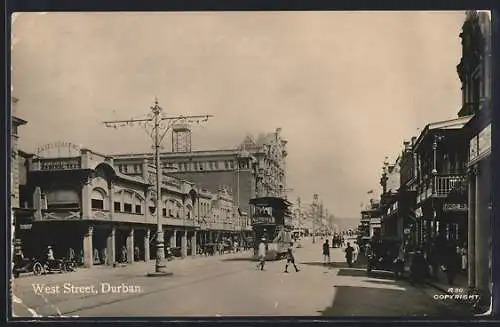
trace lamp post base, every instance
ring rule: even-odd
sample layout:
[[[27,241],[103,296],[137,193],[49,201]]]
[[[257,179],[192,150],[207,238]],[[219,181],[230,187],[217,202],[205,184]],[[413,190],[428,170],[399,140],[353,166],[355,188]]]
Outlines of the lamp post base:
[[[156,263],[155,267],[155,271],[147,274],[147,277],[160,277],[171,276],[174,274],[173,273],[166,270],[166,266],[163,262],[163,260],[157,260]]]
[[[155,266],[155,271],[147,274],[148,277],[154,277],[171,276],[174,274],[171,272],[166,271],[165,256],[163,240],[163,233],[161,228],[159,228],[157,246],[157,256]]]
[[[173,274],[172,272],[164,271],[158,272],[154,271],[156,272],[151,272],[146,274],[147,277],[166,277],[173,276]]]

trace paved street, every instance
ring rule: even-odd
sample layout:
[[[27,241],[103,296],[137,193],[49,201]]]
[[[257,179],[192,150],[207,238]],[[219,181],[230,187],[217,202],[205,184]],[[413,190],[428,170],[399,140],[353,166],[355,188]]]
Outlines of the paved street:
[[[304,240],[302,248],[295,249],[301,271],[297,273],[290,269],[288,274],[283,273],[285,261],[267,263],[265,271],[257,271],[255,262],[250,261],[250,252],[205,258],[178,260],[169,263],[168,267],[175,275],[171,277],[151,278],[144,275],[153,268],[153,263],[138,263],[132,266],[117,268],[97,267],[90,270],[82,269],[74,273],[49,275],[40,277],[26,276],[15,280],[14,294],[22,303],[14,303],[13,313],[21,316],[32,315],[28,308],[43,316],[62,314],[68,316],[239,316],[251,315],[338,316],[366,315],[371,316],[401,316],[424,315],[449,318],[462,316],[467,313],[454,303],[434,300],[432,296],[438,292],[431,288],[420,289],[411,286],[405,281],[395,281],[392,276],[382,274],[368,277],[362,268],[345,268],[342,249],[332,249],[332,263],[329,268],[321,264],[321,240],[313,245],[311,240]],[[135,287],[134,292],[102,292],[101,283],[116,285],[123,283]],[[64,283],[72,283],[65,286],[94,286],[96,293],[84,294],[76,292],[87,290],[73,288],[73,293],[65,294]],[[38,295],[33,289],[36,284],[53,287]],[[49,290],[55,291],[54,286],[59,286],[59,294],[49,294]]]

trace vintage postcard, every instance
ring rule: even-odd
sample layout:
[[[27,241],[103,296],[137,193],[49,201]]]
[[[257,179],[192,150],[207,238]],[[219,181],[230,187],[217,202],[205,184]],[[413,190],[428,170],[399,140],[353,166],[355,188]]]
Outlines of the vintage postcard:
[[[11,61],[12,65],[11,242],[11,316],[19,318],[50,317],[188,317],[279,316],[328,317],[368,316],[466,318],[489,313],[492,292],[491,251],[491,23],[489,11],[385,12],[298,11],[208,12],[73,12],[15,13],[12,17]]]

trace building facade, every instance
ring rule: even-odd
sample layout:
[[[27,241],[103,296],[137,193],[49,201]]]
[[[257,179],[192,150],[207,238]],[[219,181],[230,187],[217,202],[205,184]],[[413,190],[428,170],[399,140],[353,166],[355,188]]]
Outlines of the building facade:
[[[388,162],[384,162],[383,172],[380,181],[380,185],[382,186],[382,190],[380,206],[382,223],[382,236],[386,238],[396,238],[401,239],[403,234],[403,221],[399,213],[399,199],[400,177],[400,157],[398,157],[393,165]]]
[[[160,154],[162,164],[166,173],[177,178],[195,182],[200,187],[212,191],[224,188],[234,196],[235,202],[243,213],[249,214],[249,202],[251,198],[269,196],[284,197],[286,193],[286,162],[287,152],[286,147],[287,141],[282,138],[281,128],[272,133],[259,135],[256,140],[249,134],[240,146],[234,149],[198,151],[178,151]],[[120,154],[114,155],[115,161],[120,172],[127,173],[136,169],[144,159],[153,159],[153,153],[142,153],[138,154]]]
[[[486,305],[489,304],[492,291],[492,271],[491,267],[492,255],[492,204],[493,200],[491,183],[493,171],[491,165],[491,95],[492,91],[491,82],[491,19],[487,13],[470,11],[467,15],[460,36],[462,40],[462,58],[457,67],[457,72],[462,84],[462,107],[458,116],[473,115],[473,117],[464,128],[469,150],[467,164],[468,198],[468,280],[469,286],[480,290]]]
[[[456,119],[428,124],[416,140],[414,146],[414,151],[416,162],[416,177],[411,186],[416,190],[416,211],[418,235],[418,244],[423,245],[428,245],[436,239],[450,241],[462,246],[467,240],[467,191],[465,185],[466,174],[465,170],[467,159],[467,148],[464,137],[463,128],[472,116],[466,116]]]
[[[235,210],[232,196],[222,189],[214,193],[197,187],[194,183],[169,176],[162,176],[160,208],[156,208],[156,202],[152,180],[156,172],[146,159],[129,174],[119,173],[112,157],[100,154],[88,149],[73,149],[71,154],[62,156],[44,155],[43,151],[27,159],[26,172],[27,180],[24,190],[26,206],[34,209],[30,230],[23,235],[23,250],[27,256],[42,257],[47,246],[52,246],[56,257],[67,257],[71,248],[85,266],[91,267],[95,264],[113,265],[118,262],[132,263],[137,260],[146,261],[155,257],[156,211],[160,209],[166,244],[179,249],[180,256],[196,255],[200,244],[219,241],[224,237],[243,237],[250,230],[248,220]],[[59,143],[51,147],[58,148],[58,154],[61,147],[71,147],[70,143]]]
[[[418,234],[415,212],[416,208],[416,194],[415,190],[412,186],[416,176],[416,155],[413,150],[416,137],[412,137],[411,141],[402,142],[404,147],[400,156],[400,186],[398,194],[398,216],[403,222],[403,239],[407,247],[414,248],[417,246]]]

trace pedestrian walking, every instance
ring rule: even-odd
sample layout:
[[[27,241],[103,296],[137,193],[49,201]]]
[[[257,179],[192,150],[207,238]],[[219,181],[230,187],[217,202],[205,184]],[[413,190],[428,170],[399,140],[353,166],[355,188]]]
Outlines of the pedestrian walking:
[[[462,272],[466,273],[468,263],[467,259],[467,245],[465,242],[460,252],[461,254],[461,266]]]
[[[290,247],[288,248],[286,256],[287,262],[286,264],[284,273],[288,273],[288,267],[290,263],[294,266],[296,272],[299,272],[299,270],[296,265],[295,262],[295,258],[293,252],[293,242],[291,242],[290,245]]]
[[[264,269],[266,254],[267,252],[266,247],[265,240],[266,239],[262,238],[258,246],[258,258],[259,262],[257,266],[258,270],[259,269],[259,267],[262,272]]]
[[[71,246],[69,249],[68,257],[69,261],[74,261],[75,259],[75,252],[73,248]]]
[[[325,265],[330,263],[330,248],[328,238],[323,244],[323,264]]]
[[[138,246],[135,246],[134,249],[134,260],[137,261],[140,259],[140,250]]]
[[[355,263],[357,262],[360,251],[360,248],[357,241],[354,241],[354,247],[353,245],[354,250],[353,255],[353,262]]]
[[[347,242],[347,246],[345,250],[345,255],[346,261],[349,267],[352,267],[353,260],[353,256],[354,248],[350,246],[350,244],[351,243]]]
[[[121,263],[126,263],[127,261],[127,248],[124,246],[122,246],[121,251]]]

